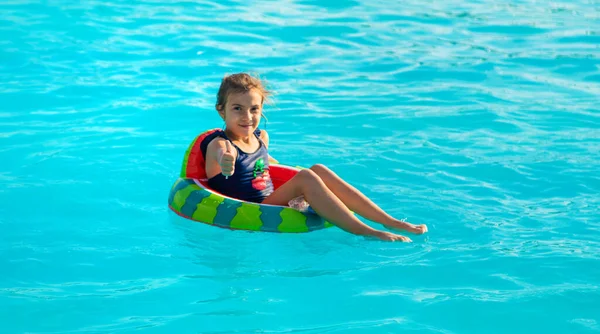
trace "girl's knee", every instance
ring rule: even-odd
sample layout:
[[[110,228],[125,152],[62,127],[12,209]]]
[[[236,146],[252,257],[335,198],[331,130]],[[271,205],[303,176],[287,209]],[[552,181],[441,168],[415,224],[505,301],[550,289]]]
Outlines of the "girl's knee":
[[[311,167],[310,166],[310,171],[311,170],[318,174],[321,173],[329,172],[329,169],[325,166],[321,164],[316,164]]]
[[[303,182],[306,183],[322,182],[320,178],[316,172],[311,169],[302,169],[298,174],[299,177],[302,178]]]

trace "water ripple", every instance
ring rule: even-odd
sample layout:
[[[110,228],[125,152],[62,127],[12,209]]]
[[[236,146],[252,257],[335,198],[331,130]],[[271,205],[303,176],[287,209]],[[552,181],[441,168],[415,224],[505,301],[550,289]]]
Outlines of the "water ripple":
[[[237,1],[87,1],[78,3],[10,1],[2,2],[0,62],[0,198],[5,205],[0,208],[0,263],[7,273],[0,279],[1,319],[10,319],[4,329],[10,332],[104,332],[144,330],[183,332],[192,329],[206,333],[416,331],[448,333],[483,332],[592,332],[598,330],[598,256],[600,248],[600,179],[597,172],[600,161],[600,56],[598,52],[600,9],[596,0],[543,4],[528,0],[507,3],[457,1],[430,3],[410,1],[394,7],[387,1]],[[279,235],[224,231],[168,216],[164,201],[190,139],[200,131],[223,125],[213,108],[219,81],[225,74],[240,71],[258,72],[275,94],[267,110],[272,156],[291,165],[326,164],[393,215],[430,226],[428,236],[415,236],[411,245],[369,242],[334,229],[306,235]]]

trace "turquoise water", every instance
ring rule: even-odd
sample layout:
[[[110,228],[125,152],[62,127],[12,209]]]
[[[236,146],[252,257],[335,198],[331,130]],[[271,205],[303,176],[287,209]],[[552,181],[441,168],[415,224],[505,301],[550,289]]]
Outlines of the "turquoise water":
[[[0,5],[0,203],[0,320],[2,333],[126,333],[141,330],[154,333],[600,333],[600,2],[452,1],[444,3],[368,1],[72,1],[52,1],[3,1]],[[168,192],[179,171],[184,151],[197,132],[223,125],[213,108],[221,76],[240,71],[256,71],[276,94],[267,111],[272,155],[285,164],[308,166],[323,162],[393,215],[429,227],[427,236],[412,236],[413,244],[375,242],[333,228],[302,235],[270,234],[223,230],[175,217],[167,208]]]

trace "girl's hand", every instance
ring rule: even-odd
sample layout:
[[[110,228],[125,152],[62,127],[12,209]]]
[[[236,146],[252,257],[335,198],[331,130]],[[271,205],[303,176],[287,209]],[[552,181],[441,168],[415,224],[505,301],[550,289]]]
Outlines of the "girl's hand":
[[[234,174],[235,166],[235,158],[233,154],[233,150],[232,145],[228,139],[226,142],[226,150],[222,155],[219,162],[221,169],[221,174],[222,174],[227,177],[232,175]]]
[[[407,242],[411,242],[413,241],[409,238],[401,235],[394,234],[389,232],[381,231],[377,231],[377,233],[373,235],[375,237],[381,240],[386,241],[396,241]]]

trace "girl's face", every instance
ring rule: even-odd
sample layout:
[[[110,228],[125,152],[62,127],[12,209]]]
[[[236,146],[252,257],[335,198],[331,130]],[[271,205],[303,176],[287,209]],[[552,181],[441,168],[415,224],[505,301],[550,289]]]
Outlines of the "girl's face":
[[[245,138],[251,136],[258,127],[259,126],[262,113],[262,104],[263,98],[261,94],[252,88],[251,90],[241,93],[232,93],[228,95],[226,103],[223,109],[218,112],[225,121],[228,132],[234,135],[238,138]]]

